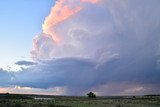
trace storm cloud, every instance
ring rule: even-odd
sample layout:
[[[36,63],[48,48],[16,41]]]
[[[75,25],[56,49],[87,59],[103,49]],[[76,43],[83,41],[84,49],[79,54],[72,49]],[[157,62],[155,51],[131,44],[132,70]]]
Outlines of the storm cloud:
[[[4,76],[4,78],[12,78],[9,84],[16,85],[23,87],[42,88],[43,89],[58,87],[64,87],[66,91],[64,94],[71,95],[81,95],[88,91],[93,90],[101,95],[115,95],[113,94],[119,95],[160,93],[160,85],[159,81],[160,71],[160,11],[159,0],[99,0],[95,2],[83,2],[79,0],[74,1],[68,0],[59,0],[55,5],[69,8],[71,12],[76,7],[80,7],[81,9],[69,15],[66,19],[60,20],[60,23],[51,23],[47,29],[51,34],[44,32],[44,31],[35,37],[33,41],[34,46],[31,52],[33,60],[37,62],[37,64],[14,73],[14,76]],[[54,7],[48,17],[56,16],[54,9]],[[55,36],[59,38],[59,42],[55,41]],[[61,15],[63,16],[63,7]],[[48,19],[52,21],[52,18]],[[78,2],[76,6],[76,1]],[[3,76],[4,72],[2,72]]]

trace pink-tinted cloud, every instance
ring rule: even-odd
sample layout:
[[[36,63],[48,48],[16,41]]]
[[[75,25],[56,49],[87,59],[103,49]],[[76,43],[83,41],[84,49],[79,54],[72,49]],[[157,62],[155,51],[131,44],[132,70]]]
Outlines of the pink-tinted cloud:
[[[92,3],[96,3],[100,1],[101,0],[81,0],[81,2],[85,2]]]
[[[43,26],[42,24],[43,32],[44,33],[49,36],[51,36],[54,41],[54,42],[58,43],[62,40],[60,38],[54,29],[56,26],[57,25],[62,22],[68,19],[82,9],[81,8],[80,6],[71,7],[68,3],[68,0],[59,0],[59,2],[58,0],[53,8],[52,8],[50,13],[49,16],[46,17]]]
[[[55,29],[56,29],[55,27],[59,24],[64,22],[65,20],[69,19],[73,16],[78,12],[82,10],[84,7],[80,4],[83,3],[91,3],[95,4],[100,0],[82,0],[73,2],[75,5],[76,6],[71,5],[72,3],[71,1],[67,0],[59,0],[58,2],[57,0],[54,7],[52,7],[50,14],[46,17],[43,26],[42,24],[43,34],[44,32],[47,36],[51,36],[54,42],[59,43],[61,41],[62,41],[59,35],[57,34]],[[79,3],[76,4],[76,2],[77,2]]]
[[[31,52],[32,58],[36,59],[47,59],[57,57],[71,57],[76,55],[77,56],[82,56],[79,47],[82,49],[82,43],[79,42],[81,44],[79,45],[73,42],[77,42],[79,41],[77,40],[73,40],[74,38],[73,36],[72,39],[70,34],[68,35],[71,37],[67,37],[67,33],[69,33],[68,31],[66,32],[63,31],[68,28],[67,27],[64,29],[59,27],[59,26],[63,24],[68,25],[65,23],[69,21],[69,20],[73,20],[73,18],[77,16],[80,12],[85,11],[86,7],[87,8],[89,7],[85,5],[91,4],[95,4],[99,1],[97,0],[79,0],[75,1],[65,0],[58,0],[60,1],[56,1],[55,5],[52,8],[49,15],[46,17],[42,27],[43,32],[36,36],[33,40],[33,49]],[[89,32],[84,32],[84,31],[80,29],[78,32],[80,33],[87,34]],[[74,26],[74,21],[71,21],[69,22],[73,23]],[[53,43],[51,43],[51,38],[52,40]],[[68,50],[72,50],[72,52],[70,51]],[[73,53],[76,52],[77,54]],[[79,35],[78,33],[77,37]],[[70,25],[72,25],[71,23]]]
[[[65,87],[57,87],[45,89],[38,88],[26,87],[15,86],[12,86],[8,87],[1,87],[0,89],[0,93],[12,93],[17,94],[15,93],[22,94],[33,94],[48,95],[61,95],[65,94]]]

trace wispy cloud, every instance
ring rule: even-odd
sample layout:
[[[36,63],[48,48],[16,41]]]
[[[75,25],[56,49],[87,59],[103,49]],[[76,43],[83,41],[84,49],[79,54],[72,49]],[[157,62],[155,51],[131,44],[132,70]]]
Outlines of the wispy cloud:
[[[24,61],[19,61],[14,64],[20,65],[24,66],[22,65],[27,66],[36,65],[38,63],[31,61],[26,61],[22,60]]]

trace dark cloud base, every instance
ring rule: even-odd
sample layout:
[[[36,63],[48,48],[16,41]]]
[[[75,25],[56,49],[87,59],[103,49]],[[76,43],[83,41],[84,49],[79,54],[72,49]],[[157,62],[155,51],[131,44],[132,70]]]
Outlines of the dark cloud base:
[[[129,64],[129,62],[123,63],[126,62],[122,59],[118,59],[107,62],[97,67],[97,65],[91,61],[89,61],[86,59],[64,58],[66,59],[61,59],[44,61],[32,67],[28,68],[18,72],[12,73],[4,71],[1,68],[1,77],[2,75],[1,81],[5,81],[6,82],[1,82],[1,86],[6,85],[13,85],[25,87],[39,88],[48,89],[46,88],[59,87],[67,87],[68,91],[66,94],[74,95],[78,95],[98,86],[113,83],[121,84],[126,82],[130,83],[135,83],[144,85],[151,84],[160,87],[159,81],[160,81],[159,77],[160,73],[158,70],[156,70],[154,65],[150,65],[151,61],[140,63],[133,63]]]

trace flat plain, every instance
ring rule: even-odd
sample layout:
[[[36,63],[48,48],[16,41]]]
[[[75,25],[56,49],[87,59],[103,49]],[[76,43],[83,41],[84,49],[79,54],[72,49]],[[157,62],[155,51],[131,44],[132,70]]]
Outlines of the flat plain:
[[[99,96],[96,98],[88,98],[85,96],[59,96],[41,95],[28,95],[10,94],[0,94],[0,107],[160,107],[160,96],[115,96],[99,97]]]

